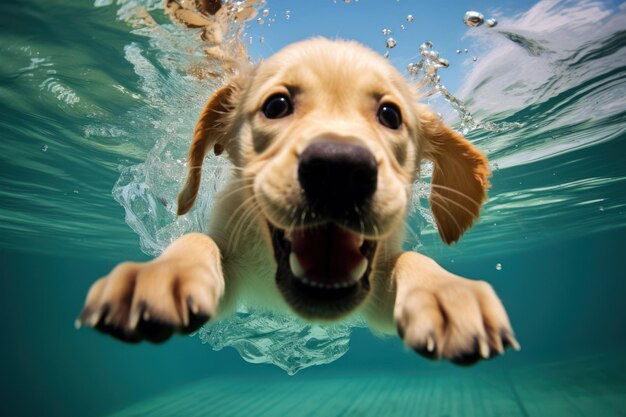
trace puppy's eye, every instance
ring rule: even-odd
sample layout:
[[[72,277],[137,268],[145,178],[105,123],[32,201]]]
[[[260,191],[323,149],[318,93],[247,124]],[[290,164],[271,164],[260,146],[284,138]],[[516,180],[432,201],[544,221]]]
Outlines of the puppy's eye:
[[[384,126],[388,128],[396,130],[399,129],[402,124],[402,118],[399,109],[393,104],[389,103],[385,103],[379,107],[377,116],[380,123]]]
[[[263,114],[269,119],[276,119],[285,117],[293,113],[293,106],[290,99],[287,95],[283,94],[276,94],[269,97],[263,105],[262,110]]]

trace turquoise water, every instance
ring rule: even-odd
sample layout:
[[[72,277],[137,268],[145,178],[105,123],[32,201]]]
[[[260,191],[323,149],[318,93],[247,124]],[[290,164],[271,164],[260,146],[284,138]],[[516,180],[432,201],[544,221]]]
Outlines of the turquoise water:
[[[142,210],[142,206],[121,207],[119,189],[138,182],[162,181],[163,199],[170,202],[177,188],[176,160],[183,157],[199,107],[215,85],[186,76],[196,39],[180,28],[170,27],[157,2],[130,2],[94,7],[93,1],[27,0],[6,6],[0,18],[0,307],[6,330],[1,344],[3,387],[0,414],[13,416],[196,415],[229,415],[626,416],[626,277],[622,264],[626,218],[626,98],[625,9],[623,4],[574,2],[525,4],[507,14],[505,5],[496,28],[470,32],[460,24],[460,36],[448,39],[437,32],[396,31],[397,46],[389,57],[402,70],[418,53],[418,44],[430,38],[451,63],[449,72],[441,71],[442,82],[468,106],[477,121],[520,124],[498,132],[477,128],[467,136],[487,153],[494,169],[493,186],[480,223],[451,249],[439,243],[426,215],[414,215],[412,227],[422,232],[407,243],[436,258],[445,267],[461,275],[491,281],[506,306],[523,350],[470,368],[428,362],[406,349],[396,338],[377,338],[361,327],[353,330],[348,352],[333,363],[304,369],[292,377],[273,365],[247,364],[233,348],[214,351],[195,337],[178,337],[163,345],[128,346],[88,330],[75,331],[73,324],[90,284],[123,259],[145,260],[176,230],[166,210],[159,218],[127,216]],[[266,55],[289,41],[289,26],[278,17],[273,28],[251,26],[250,55]],[[364,0],[349,7],[330,3],[319,11],[309,11],[299,2],[292,3],[290,24],[308,27],[298,16],[334,13],[346,21],[370,18]],[[352,26],[342,29],[384,53],[383,21],[359,38]],[[133,4],[149,4],[160,29],[152,32],[134,18]],[[462,4],[436,16],[458,23],[466,6]],[[454,114],[446,103],[434,96],[432,104],[455,124]],[[400,22],[406,14],[389,1],[389,19]],[[482,10],[497,7],[484,2]],[[456,48],[470,48],[457,56]]]

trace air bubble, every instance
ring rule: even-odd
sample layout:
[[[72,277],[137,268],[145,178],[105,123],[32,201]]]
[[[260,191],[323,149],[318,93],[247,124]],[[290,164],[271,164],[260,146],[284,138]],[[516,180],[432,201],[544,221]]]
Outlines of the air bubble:
[[[495,269],[499,271],[502,270],[502,265],[501,263],[497,263],[495,266]]]
[[[382,30],[383,35],[387,36],[391,34],[392,34],[392,30],[391,30],[387,28],[386,28]]]
[[[48,148],[48,145],[46,144],[44,144],[41,149],[41,151],[46,152],[47,152]]]
[[[397,44],[395,40],[396,39],[389,37],[386,42],[386,47],[390,49],[395,47]]]
[[[286,20],[290,20],[291,14],[290,16],[291,11],[290,10],[286,10],[285,13],[285,18]]]
[[[262,15],[265,17],[269,16],[269,9],[265,9],[262,11]]]
[[[475,121],[467,109],[462,101],[452,95],[442,83],[438,71],[449,66],[448,60],[441,58],[437,52],[433,50],[433,43],[429,41],[422,43],[418,48],[422,58],[418,63],[412,63],[407,66],[407,71],[411,80],[417,80],[421,74],[424,79],[419,81],[426,87],[431,89],[425,92],[426,97],[436,94],[440,94],[452,107],[459,115],[461,119],[461,127],[459,131],[465,134],[477,128],[482,128],[491,131],[499,131],[498,126],[493,127],[489,124],[485,124]],[[456,53],[461,53],[459,48]]]
[[[401,25],[400,26],[401,30],[405,30],[405,26],[403,24]]]
[[[417,76],[417,75],[422,68],[423,66],[423,62],[421,61],[417,63],[411,63],[407,65],[407,72],[413,77]]]
[[[481,13],[474,11],[467,11],[464,16],[463,21],[466,26],[472,27],[476,27],[482,25],[484,21],[484,17]]]
[[[465,47],[463,51],[465,52],[463,53],[468,53],[468,49],[466,48]]]
[[[459,49],[457,49],[456,52],[457,54],[461,54],[462,51]]]
[[[260,17],[257,19],[257,23],[260,25],[263,25],[264,23],[264,19]]]
[[[409,14],[406,19],[408,23],[409,22],[410,23],[411,21],[412,23],[414,19],[413,15],[411,15]]]
[[[431,50],[430,51],[426,51],[425,56],[426,58],[436,62],[439,60],[439,54],[437,51]]]
[[[495,27],[497,24],[498,23],[496,19],[492,18],[485,20],[485,22],[486,26],[490,28]]]
[[[474,56],[473,58],[472,56],[472,61],[476,62],[478,58]]]

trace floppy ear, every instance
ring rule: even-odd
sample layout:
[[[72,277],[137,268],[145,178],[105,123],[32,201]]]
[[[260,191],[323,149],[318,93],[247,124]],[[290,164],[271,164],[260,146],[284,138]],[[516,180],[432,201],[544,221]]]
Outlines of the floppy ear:
[[[486,157],[462,136],[448,127],[433,113],[429,111],[424,113],[421,118],[422,134],[426,140],[425,146],[425,157],[433,162],[433,172],[431,182],[430,206],[436,222],[441,239],[447,244],[451,244],[457,241],[479,215],[481,206],[486,198],[486,190],[490,186],[488,179],[490,172]]]
[[[226,85],[215,92],[205,105],[196,125],[193,138],[188,155],[188,171],[185,184],[177,199],[177,214],[181,215],[186,213],[190,210],[194,203],[199,189],[203,162],[210,148],[213,148],[216,155],[221,154],[227,144],[227,124],[225,119],[229,111],[234,87],[230,85]]]

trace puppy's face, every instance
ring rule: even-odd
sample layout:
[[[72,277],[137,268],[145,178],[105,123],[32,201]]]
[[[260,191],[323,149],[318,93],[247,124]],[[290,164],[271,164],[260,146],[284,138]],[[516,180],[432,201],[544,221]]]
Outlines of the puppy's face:
[[[240,168],[247,200],[259,212],[258,220],[271,242],[277,264],[276,284],[291,307],[303,317],[329,319],[346,314],[363,302],[370,290],[370,277],[379,243],[402,226],[411,189],[422,154],[435,148],[423,139],[428,128],[425,118],[432,124],[438,123],[418,105],[405,79],[382,57],[357,43],[317,39],[292,45],[260,65],[236,92],[228,91],[228,97],[208,104],[196,130],[202,132],[212,123],[202,121],[208,107],[215,115],[228,114],[223,142],[236,165]],[[229,101],[232,108],[219,108],[221,101]],[[190,178],[182,195],[189,194]]]
[[[241,106],[248,121],[241,132],[244,175],[252,185],[254,197],[265,219],[278,265],[277,284],[288,302],[302,315],[325,318],[347,313],[364,300],[370,288],[369,278],[378,241],[388,235],[402,223],[416,166],[417,147],[416,136],[417,125],[410,90],[402,77],[381,57],[357,44],[317,41],[304,44],[297,44],[277,54],[259,67]]]
[[[254,182],[254,194],[271,225],[288,230],[332,222],[342,227],[370,238],[382,238],[402,219],[416,163],[416,119],[410,90],[401,75],[380,56],[354,43],[332,43],[327,40],[294,45],[276,55],[260,66],[242,106],[248,119],[247,131],[241,132],[244,143],[242,157],[246,175]]]

